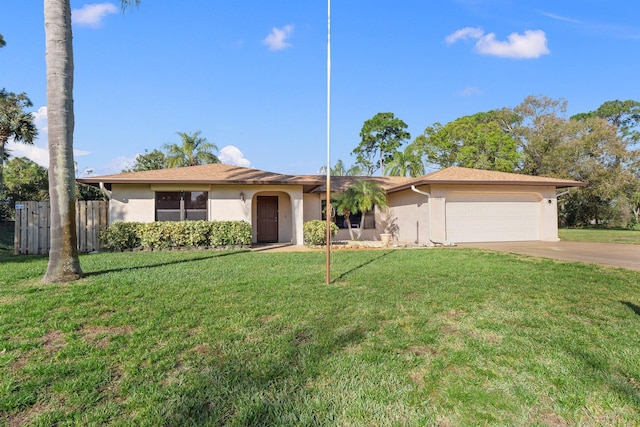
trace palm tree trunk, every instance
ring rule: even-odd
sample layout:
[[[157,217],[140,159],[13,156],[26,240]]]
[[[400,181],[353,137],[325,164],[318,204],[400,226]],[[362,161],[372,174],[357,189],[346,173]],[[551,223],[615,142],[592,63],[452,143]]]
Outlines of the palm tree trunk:
[[[352,240],[354,240],[354,237],[351,223],[349,214],[345,215],[345,217],[347,224],[347,225],[351,241]]]
[[[51,209],[50,247],[48,267],[43,282],[57,282],[74,280],[82,277],[77,248],[77,240],[75,206],[75,186],[73,148],[74,115],[73,110],[73,61],[71,15],[70,0],[44,0],[46,51],[49,157],[49,186]]]

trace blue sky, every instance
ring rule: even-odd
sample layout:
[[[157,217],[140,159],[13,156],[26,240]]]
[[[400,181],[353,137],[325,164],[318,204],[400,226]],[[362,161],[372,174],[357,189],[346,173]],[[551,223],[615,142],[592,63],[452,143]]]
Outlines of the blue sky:
[[[81,176],[116,173],[131,164],[137,154],[180,141],[176,133],[198,131],[220,148],[223,162],[283,173],[314,174],[326,161],[326,111],[327,1],[318,0],[143,0],[140,6],[121,14],[119,2],[70,1],[74,10],[75,108],[74,156]],[[390,111],[408,124],[412,140],[435,122],[447,123],[459,117],[491,109],[517,106],[528,94],[568,99],[568,115],[594,110],[607,99],[640,99],[640,2],[625,0],[455,0],[425,1],[333,0],[331,6],[331,113],[331,158],[351,165],[363,122],[377,113]],[[0,31],[8,45],[0,50],[0,86],[12,92],[26,92],[34,104],[33,111],[42,134],[34,146],[8,144],[14,155],[25,155],[46,166],[46,91],[43,1],[3,0],[0,9]]]

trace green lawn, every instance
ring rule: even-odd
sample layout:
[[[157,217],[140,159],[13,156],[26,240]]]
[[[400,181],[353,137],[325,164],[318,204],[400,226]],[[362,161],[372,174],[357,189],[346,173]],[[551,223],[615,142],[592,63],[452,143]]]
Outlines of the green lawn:
[[[72,284],[44,285],[39,282],[47,266],[45,257],[4,258],[0,262],[0,424],[14,425],[285,425],[396,426],[415,425],[639,425],[640,417],[640,275],[636,272],[460,248],[409,250],[336,251],[333,256],[333,282],[325,285],[323,252],[285,253],[217,252],[201,251],[100,254],[81,256],[86,278]]]
[[[603,243],[616,243],[640,245],[640,230],[604,229],[587,228],[585,229],[559,229],[559,236],[561,240]]]

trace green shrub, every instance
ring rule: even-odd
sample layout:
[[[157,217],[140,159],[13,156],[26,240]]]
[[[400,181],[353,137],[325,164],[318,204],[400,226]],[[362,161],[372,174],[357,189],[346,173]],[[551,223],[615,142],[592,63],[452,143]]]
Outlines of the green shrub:
[[[318,220],[312,220],[304,223],[303,230],[304,241],[306,245],[315,246],[322,245],[326,245],[326,221]],[[337,225],[331,221],[330,229],[332,237],[337,233],[338,229]]]
[[[229,246],[245,246],[251,244],[252,236],[252,232],[251,225],[245,221],[215,221],[211,223],[210,245],[214,247]]]
[[[100,230],[99,237],[102,248],[111,251],[117,251],[132,250],[141,246],[140,229],[144,224],[136,222],[117,222],[104,229]]]
[[[144,224],[141,228],[141,234],[140,236],[142,245],[145,249],[149,249],[153,250],[158,249],[164,249],[171,246],[171,240],[168,228],[169,229],[171,222],[153,222]]]
[[[177,222],[167,221],[163,222],[141,223],[125,222],[115,223],[100,232],[102,247],[107,250],[118,251],[130,250],[141,247],[148,250],[160,250],[170,248],[218,247],[241,246],[251,245],[252,233],[251,225],[245,221],[183,221]]]

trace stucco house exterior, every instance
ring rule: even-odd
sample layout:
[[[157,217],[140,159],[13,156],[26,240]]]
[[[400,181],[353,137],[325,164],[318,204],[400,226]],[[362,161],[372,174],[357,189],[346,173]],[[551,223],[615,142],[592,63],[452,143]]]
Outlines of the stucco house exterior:
[[[375,180],[386,190],[389,209],[376,209],[365,216],[365,224],[359,224],[359,215],[351,219],[358,237],[363,240],[378,240],[381,233],[391,233],[394,241],[430,245],[468,242],[558,240],[557,215],[557,193],[563,189],[582,186],[582,182],[543,177],[453,167],[416,178],[400,177],[331,177],[331,192],[341,192],[357,179]],[[276,242],[303,244],[303,225],[306,221],[323,218],[326,194],[326,177],[319,175],[288,175],[223,164],[198,166],[107,175],[77,179],[82,183],[100,186],[110,197],[110,223],[122,221],[151,222],[161,220],[245,220],[253,226],[253,242]],[[347,239],[349,235],[340,217],[336,221],[341,228],[335,239]]]

